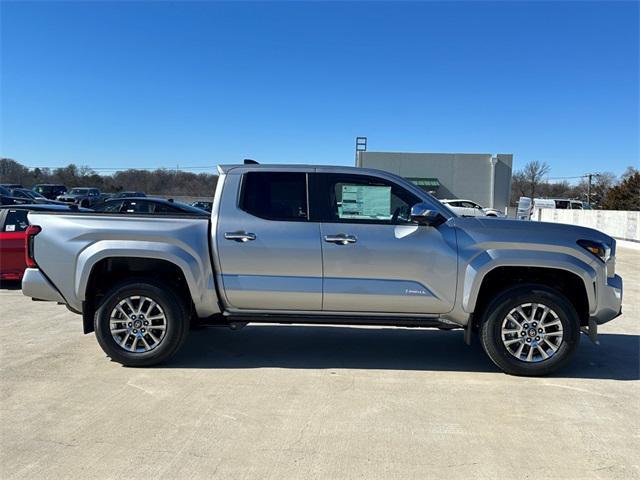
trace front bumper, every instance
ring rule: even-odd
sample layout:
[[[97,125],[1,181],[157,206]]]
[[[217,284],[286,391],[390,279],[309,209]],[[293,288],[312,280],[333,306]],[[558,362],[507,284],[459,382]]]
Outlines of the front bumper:
[[[62,303],[66,303],[63,297],[51,283],[42,273],[38,268],[27,268],[22,279],[22,291],[24,295],[38,300],[53,301]]]
[[[620,276],[616,275],[611,278],[606,277],[606,284],[598,289],[598,306],[596,311],[591,315],[591,319],[595,320],[596,324],[603,324],[619,316],[621,313],[623,293],[623,282]]]

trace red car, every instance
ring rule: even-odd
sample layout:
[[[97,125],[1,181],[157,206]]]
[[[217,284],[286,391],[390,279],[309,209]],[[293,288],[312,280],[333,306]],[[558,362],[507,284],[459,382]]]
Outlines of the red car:
[[[28,226],[27,216],[28,210],[11,208],[0,209],[0,252],[0,280],[21,280],[26,267],[25,260],[25,246],[26,230]]]
[[[26,231],[29,225],[27,215],[29,211],[70,211],[68,210],[89,212],[92,210],[65,205],[59,205],[40,204],[36,205],[18,205],[0,208],[0,281],[20,281],[26,268],[25,257],[25,247]]]

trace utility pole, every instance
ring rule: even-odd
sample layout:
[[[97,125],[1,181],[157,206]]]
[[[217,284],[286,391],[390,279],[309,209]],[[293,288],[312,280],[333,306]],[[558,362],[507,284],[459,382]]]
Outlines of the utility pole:
[[[591,206],[591,197],[592,183],[593,177],[598,177],[601,175],[597,173],[588,173],[583,176],[584,177],[588,178],[587,204],[590,208]]]

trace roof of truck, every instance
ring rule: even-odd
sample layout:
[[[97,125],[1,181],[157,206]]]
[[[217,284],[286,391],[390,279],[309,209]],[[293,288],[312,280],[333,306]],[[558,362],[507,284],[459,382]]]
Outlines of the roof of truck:
[[[384,173],[388,175],[390,173],[381,170],[357,167],[353,166],[335,165],[307,164],[226,164],[217,166],[220,174],[226,174],[232,170],[240,168],[250,170],[259,170],[263,169],[268,170],[276,170],[281,169],[285,170],[308,169],[320,168],[321,169],[350,170],[358,171],[360,173],[364,173],[368,172],[373,173]]]

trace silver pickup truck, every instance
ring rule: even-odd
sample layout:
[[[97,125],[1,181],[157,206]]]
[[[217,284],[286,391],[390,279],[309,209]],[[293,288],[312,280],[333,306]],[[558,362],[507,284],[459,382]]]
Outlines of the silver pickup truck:
[[[428,194],[403,178],[381,171],[343,167],[246,164],[220,167],[211,217],[120,215],[105,213],[30,213],[27,240],[27,268],[22,285],[24,294],[36,299],[60,302],[83,317],[84,333],[94,332],[103,350],[114,360],[128,366],[148,366],[167,360],[181,347],[193,323],[240,328],[249,322],[369,325],[462,329],[467,343],[476,333],[489,358],[505,372],[522,375],[545,375],[565,364],[577,347],[581,330],[595,338],[597,326],[621,314],[622,279],[615,274],[615,240],[598,231],[574,226],[489,218],[460,218]]]

